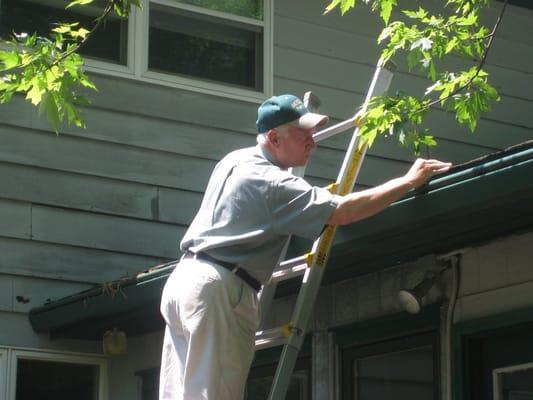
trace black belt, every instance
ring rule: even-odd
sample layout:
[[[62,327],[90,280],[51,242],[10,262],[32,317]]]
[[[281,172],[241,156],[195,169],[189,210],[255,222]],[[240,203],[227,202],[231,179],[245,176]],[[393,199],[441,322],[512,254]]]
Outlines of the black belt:
[[[247,272],[236,264],[218,260],[212,257],[205,253],[195,253],[191,251],[187,251],[184,256],[184,258],[195,258],[201,260],[207,261],[221,266],[229,270],[247,283],[251,287],[257,292],[261,289],[261,283],[254,278]]]

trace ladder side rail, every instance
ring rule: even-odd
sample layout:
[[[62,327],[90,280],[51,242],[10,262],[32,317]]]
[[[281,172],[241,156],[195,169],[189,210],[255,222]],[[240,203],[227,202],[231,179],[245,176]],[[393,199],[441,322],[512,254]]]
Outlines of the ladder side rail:
[[[337,226],[328,226],[320,237],[315,242],[313,246],[313,261],[311,267],[306,270],[291,321],[292,333],[288,338],[287,344],[283,346],[282,354],[276,372],[272,388],[268,400],[281,400],[285,397],[298,354],[303,342],[309,318],[320,287],[326,264],[336,231]],[[343,195],[352,191],[367,148],[366,144],[359,148],[358,126],[353,133],[352,138],[337,180],[337,193]],[[366,98],[361,110],[365,111],[371,98],[386,91],[392,78],[392,73],[378,64]]]

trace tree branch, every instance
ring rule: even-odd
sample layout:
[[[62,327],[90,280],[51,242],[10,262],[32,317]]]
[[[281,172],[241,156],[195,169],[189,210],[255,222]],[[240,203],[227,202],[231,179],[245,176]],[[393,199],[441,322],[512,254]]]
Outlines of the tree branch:
[[[451,92],[450,94],[443,98],[432,101],[422,108],[415,112],[421,112],[426,110],[436,105],[441,102],[450,98],[457,94],[461,91],[468,87],[479,74],[485,63],[490,49],[492,45],[494,37],[503,17],[508,1],[509,0],[504,0],[504,3],[498,17],[496,22],[491,32],[487,37],[489,38],[488,42],[480,62],[478,66],[475,74],[469,79],[467,83]]]
[[[110,13],[113,9],[114,5],[117,0],[107,0],[107,3],[102,14],[95,19],[95,24],[83,39],[77,44],[68,51],[65,52],[58,58],[47,67],[50,69],[54,66],[58,64],[62,61],[67,58],[72,54],[79,50],[88,40],[91,36],[95,32]]]

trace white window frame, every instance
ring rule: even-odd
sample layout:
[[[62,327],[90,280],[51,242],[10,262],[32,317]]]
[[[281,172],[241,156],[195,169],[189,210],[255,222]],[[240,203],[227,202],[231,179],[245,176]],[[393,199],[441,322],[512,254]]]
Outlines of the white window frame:
[[[128,20],[127,34],[126,65],[110,62],[111,61],[100,60],[84,56],[83,57],[85,61],[86,70],[94,73],[114,76],[134,78],[135,43],[133,39],[135,35],[136,26],[135,23],[135,16],[137,8],[133,7]]]
[[[0,400],[6,400],[8,391],[7,383],[8,359],[8,353],[7,349],[0,348]]]
[[[179,2],[175,0],[143,0],[143,9],[133,7],[128,20],[128,32],[126,65],[122,65],[111,62],[84,57],[87,71],[95,74],[133,80],[206,94],[255,103],[260,103],[267,97],[273,96],[273,0],[263,0],[263,21],[208,9]],[[200,14],[217,17],[224,19],[262,27],[263,31],[263,90],[259,91],[231,86],[220,83],[207,82],[200,79],[190,78],[148,70],[148,35],[150,2],[167,7],[185,10]]]
[[[91,365],[95,365],[99,367],[98,382],[98,400],[108,400],[108,367],[107,360],[102,356],[63,352],[20,349],[12,349],[8,351],[8,358],[9,368],[7,368],[7,396],[6,400],[16,400],[16,394],[17,362],[20,358],[26,359],[55,362],[61,362],[81,364]]]
[[[493,376],[493,400],[502,400],[502,378],[503,374],[533,369],[533,362],[530,363],[520,364],[494,369],[492,374]]]
[[[144,0],[142,10],[134,7],[130,13],[128,29],[127,66],[123,66],[87,58],[87,70],[94,73],[138,80],[143,82],[161,85],[234,99],[259,103],[273,94],[273,0],[263,0],[263,21],[207,9],[171,0]],[[200,14],[217,17],[224,19],[262,27],[263,31],[263,91],[255,91],[251,89],[238,88],[222,83],[207,82],[199,79],[182,77],[171,74],[162,73],[148,70],[148,50],[149,10],[152,3],[166,7],[185,10]]]

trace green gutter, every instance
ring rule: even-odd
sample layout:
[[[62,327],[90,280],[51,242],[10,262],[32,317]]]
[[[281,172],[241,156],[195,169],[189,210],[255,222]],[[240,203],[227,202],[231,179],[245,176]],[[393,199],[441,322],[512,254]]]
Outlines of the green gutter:
[[[533,214],[533,140],[502,152],[456,167],[446,175],[433,180],[421,190],[399,201],[377,216],[341,229],[330,259],[326,280],[330,282],[373,270],[377,270],[407,258],[420,256],[427,252],[444,250],[437,245],[448,237],[447,245],[452,246],[459,240],[471,240],[481,233],[473,229],[487,220],[495,226],[508,222],[509,230],[521,224],[529,224]],[[150,303],[158,303],[164,283],[176,264],[168,263],[145,272],[57,300],[31,310],[29,316],[32,327],[37,332],[57,332],[82,324],[95,324],[107,317],[139,309]],[[478,214],[478,220],[467,220],[462,222],[467,229],[462,236],[455,234],[456,224],[450,222],[452,218],[469,218]],[[413,242],[413,233],[418,232],[418,243]],[[500,210],[502,215],[494,215],[493,210]],[[354,259],[358,260],[357,268],[353,268]],[[430,230],[432,225],[436,226],[435,231]],[[507,209],[511,218],[504,214]]]
[[[397,202],[380,214],[341,229],[338,240],[332,252],[326,282],[348,278],[355,266],[358,274],[368,273],[387,266],[408,262],[427,254],[444,252],[488,239],[497,233],[504,234],[519,229],[530,227],[533,223],[533,149],[529,148],[499,161],[492,161],[434,180],[428,184],[424,191]]]
[[[501,170],[505,168],[519,165],[523,162],[527,162],[533,159],[533,140],[510,148],[506,150],[483,157],[455,167],[446,175],[432,179],[427,185],[420,190],[404,198],[400,202],[414,197],[421,194],[437,190],[443,187],[450,187],[462,182],[478,177],[489,174],[494,171]],[[475,162],[482,162],[481,164],[472,166]]]
[[[164,283],[174,268],[177,262],[171,262],[151,269],[131,277],[128,277],[115,281],[65,297],[56,301],[49,302],[43,306],[31,309],[29,314],[30,322],[35,332],[40,333],[49,332],[60,327],[65,327],[77,323],[81,320],[89,320],[131,309],[140,308],[148,302],[153,301],[155,296],[160,296]]]

